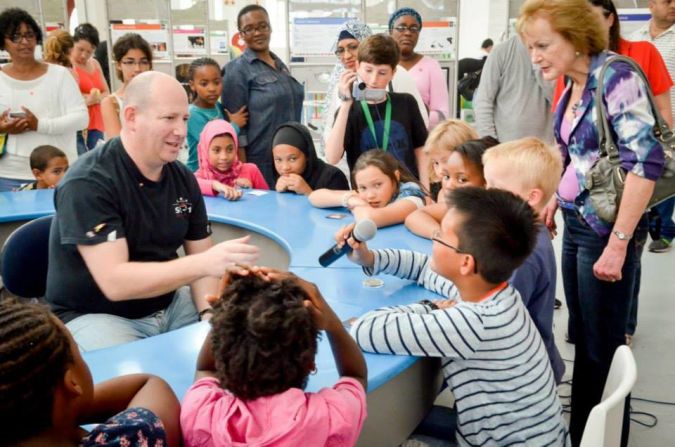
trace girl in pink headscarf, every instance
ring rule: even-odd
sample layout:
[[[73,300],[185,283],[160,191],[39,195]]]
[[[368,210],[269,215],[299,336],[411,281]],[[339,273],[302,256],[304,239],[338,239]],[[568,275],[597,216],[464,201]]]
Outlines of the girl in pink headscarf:
[[[238,156],[238,141],[236,132],[230,123],[219,119],[208,122],[202,130],[197,148],[198,154],[199,167],[195,174],[203,194],[209,196],[221,194],[228,200],[237,200],[243,195],[239,188],[270,189],[257,166],[251,163],[242,163]]]

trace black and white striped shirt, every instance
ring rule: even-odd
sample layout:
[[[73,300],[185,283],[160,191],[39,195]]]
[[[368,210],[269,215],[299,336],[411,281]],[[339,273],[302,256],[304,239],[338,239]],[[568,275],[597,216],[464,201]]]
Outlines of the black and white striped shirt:
[[[363,351],[386,354],[441,357],[444,377],[455,397],[458,416],[457,440],[461,446],[496,446],[514,445],[559,446],[568,445],[567,431],[550,364],[542,339],[515,289],[507,285],[479,303],[465,302],[458,298],[456,305],[448,309],[435,310],[420,304],[382,308],[365,314],[352,326],[351,332]],[[428,268],[428,264],[406,265],[411,270]],[[424,277],[433,282],[432,275],[418,275]]]
[[[408,250],[396,249],[377,249],[371,251],[374,256],[374,263],[372,268],[364,267],[363,270],[368,275],[383,273],[415,281],[421,286],[445,298],[454,300],[460,298],[455,285],[451,281],[435,272],[431,267],[431,258],[425,254],[418,252]]]

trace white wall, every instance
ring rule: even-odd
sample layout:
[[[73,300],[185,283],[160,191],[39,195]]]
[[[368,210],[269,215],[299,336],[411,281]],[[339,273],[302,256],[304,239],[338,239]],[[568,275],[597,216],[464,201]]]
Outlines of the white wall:
[[[481,43],[488,37],[493,37],[488,35],[490,10],[490,0],[460,0],[459,9],[460,9],[459,24],[459,46],[458,51],[460,59],[469,57],[474,58],[479,58],[483,56],[480,47]]]

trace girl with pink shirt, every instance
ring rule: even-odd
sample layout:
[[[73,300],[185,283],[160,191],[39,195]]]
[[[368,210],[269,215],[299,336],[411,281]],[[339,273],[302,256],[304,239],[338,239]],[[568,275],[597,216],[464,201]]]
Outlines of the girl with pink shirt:
[[[230,123],[224,120],[214,120],[207,123],[201,133],[197,148],[198,154],[199,167],[195,174],[203,195],[212,196],[222,194],[227,200],[237,200],[242,196],[241,188],[250,188],[267,190],[269,188],[257,166],[251,163],[242,163],[238,157],[238,141],[236,132]]]
[[[316,286],[290,273],[265,268],[251,267],[223,275],[219,300],[213,297],[211,327],[197,360],[196,381],[184,396],[180,417],[184,446],[314,446],[352,446],[356,443],[366,416],[366,364],[362,353],[339,319],[321,295]],[[316,370],[315,357],[320,329],[326,331],[340,378],[334,386],[314,392],[304,392],[310,373]]]

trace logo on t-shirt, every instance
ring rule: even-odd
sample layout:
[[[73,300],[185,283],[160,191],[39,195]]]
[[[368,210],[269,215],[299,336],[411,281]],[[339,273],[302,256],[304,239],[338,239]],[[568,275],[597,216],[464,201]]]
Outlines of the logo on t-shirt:
[[[192,205],[186,198],[180,197],[173,205],[176,216],[181,217],[191,214],[192,210]]]

